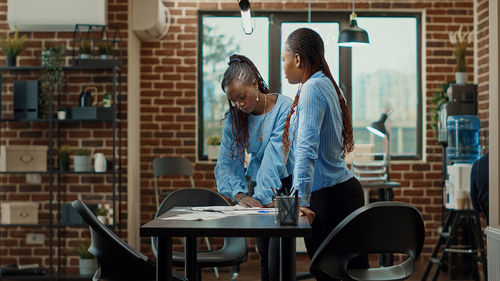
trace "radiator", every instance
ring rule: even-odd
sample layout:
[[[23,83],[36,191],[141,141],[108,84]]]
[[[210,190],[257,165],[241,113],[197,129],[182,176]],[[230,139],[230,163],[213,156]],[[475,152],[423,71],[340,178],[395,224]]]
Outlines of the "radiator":
[[[488,280],[492,281],[496,280],[500,280],[500,269],[498,265],[500,265],[500,229],[488,227],[486,228],[487,242],[487,256]]]

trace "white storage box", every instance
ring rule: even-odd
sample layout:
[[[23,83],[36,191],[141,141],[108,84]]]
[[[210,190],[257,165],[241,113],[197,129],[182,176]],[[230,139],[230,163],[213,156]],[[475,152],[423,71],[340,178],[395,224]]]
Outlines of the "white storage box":
[[[8,202],[10,203],[5,202],[0,204],[1,208],[1,224],[38,224],[38,203],[32,202]]]
[[[47,171],[47,152],[48,148],[47,146],[27,145],[11,145],[7,146],[3,145],[0,148],[0,171],[5,172],[16,172],[20,171],[33,172],[43,172]]]

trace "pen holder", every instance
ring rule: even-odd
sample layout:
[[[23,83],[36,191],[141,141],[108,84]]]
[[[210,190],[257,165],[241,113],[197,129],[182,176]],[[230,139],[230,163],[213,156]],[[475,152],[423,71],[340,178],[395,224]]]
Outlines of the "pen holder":
[[[300,202],[300,197],[279,196],[275,198],[275,202],[276,216],[275,222],[284,225],[297,225],[298,223],[299,212]]]

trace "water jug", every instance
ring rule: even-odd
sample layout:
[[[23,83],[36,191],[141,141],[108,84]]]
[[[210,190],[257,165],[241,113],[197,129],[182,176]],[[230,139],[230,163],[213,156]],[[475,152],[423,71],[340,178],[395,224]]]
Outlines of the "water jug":
[[[474,115],[452,115],[447,118],[447,132],[448,136],[447,140],[448,142],[447,153],[448,159],[454,163],[471,163],[480,158],[480,146],[479,142],[480,124],[480,119]]]

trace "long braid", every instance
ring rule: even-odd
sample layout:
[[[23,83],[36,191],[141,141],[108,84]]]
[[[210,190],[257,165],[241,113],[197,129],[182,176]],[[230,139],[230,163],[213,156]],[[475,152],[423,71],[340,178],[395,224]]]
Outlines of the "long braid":
[[[313,30],[306,28],[300,28],[290,34],[285,43],[285,47],[293,54],[298,54],[301,59],[303,68],[303,76],[301,82],[305,83],[313,73],[313,70],[323,70],[326,76],[331,80],[339,98],[339,101],[342,112],[343,128],[342,134],[343,140],[343,158],[354,149],[353,132],[349,111],[345,99],[342,95],[339,88],[332,75],[324,56],[324,43],[320,36]],[[297,107],[300,93],[300,88],[290,109],[285,125],[282,139],[284,156],[286,162],[286,156],[290,149],[289,133],[290,121],[292,115]]]
[[[226,88],[235,80],[250,84],[256,79],[258,83],[259,90],[266,94],[271,93],[269,88],[261,76],[259,72],[251,60],[244,56],[235,54],[230,57],[228,69],[224,72],[224,77],[221,83],[222,90],[225,92]],[[248,118],[248,114],[240,110],[233,106],[228,98],[229,108],[229,112],[231,116],[232,123],[231,125],[233,137],[233,141],[231,145],[232,156],[233,160],[235,155],[242,155],[249,146],[248,140],[249,136],[248,129],[249,125]]]

